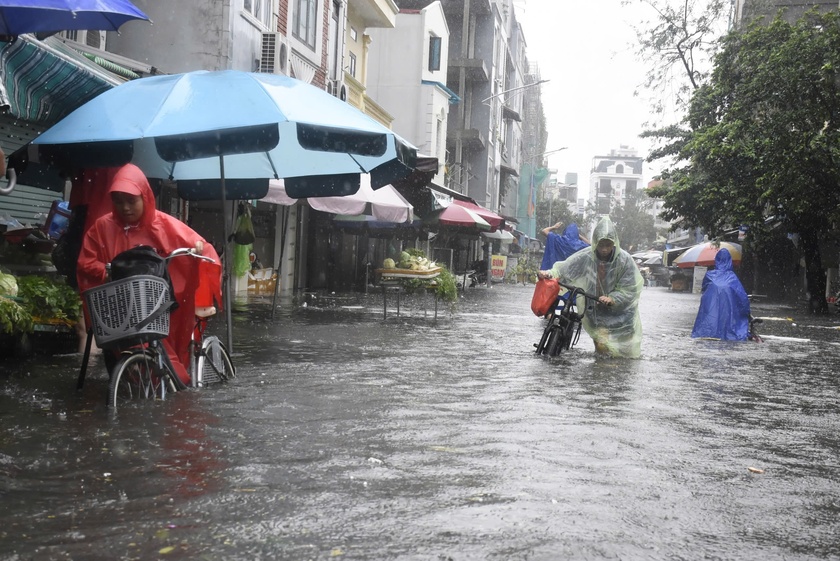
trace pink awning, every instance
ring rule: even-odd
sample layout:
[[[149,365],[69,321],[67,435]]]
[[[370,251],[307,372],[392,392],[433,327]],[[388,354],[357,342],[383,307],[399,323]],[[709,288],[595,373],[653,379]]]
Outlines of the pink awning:
[[[340,215],[370,215],[379,221],[399,223],[408,222],[412,219],[413,206],[400,195],[393,186],[388,185],[375,190],[371,188],[369,175],[362,173],[359,191],[355,194],[341,197],[327,197],[309,198],[304,200],[314,209]],[[261,201],[287,206],[295,204],[298,200],[288,196],[285,191],[283,179],[269,181],[269,193]]]

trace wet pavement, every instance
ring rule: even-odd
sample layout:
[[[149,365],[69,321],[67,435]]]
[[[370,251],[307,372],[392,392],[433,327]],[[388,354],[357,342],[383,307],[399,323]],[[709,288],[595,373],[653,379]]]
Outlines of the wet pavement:
[[[453,314],[442,308],[434,320],[431,301],[402,300],[401,316],[383,320],[380,295],[315,300],[305,308],[284,307],[272,324],[263,304],[235,314],[237,380],[229,386],[181,393],[163,402],[143,403],[109,415],[104,405],[107,380],[98,361],[82,392],[75,391],[80,355],[3,361],[0,391],[0,559],[291,559],[403,560],[706,559],[840,559],[840,421],[837,371],[840,316],[813,317],[788,307],[756,302],[753,314],[764,317],[764,344],[691,340],[690,333],[700,296],[647,287],[642,297],[643,355],[640,361],[600,358],[585,333],[574,350],[551,360],[532,354],[543,324],[529,309],[532,285],[468,289]]]

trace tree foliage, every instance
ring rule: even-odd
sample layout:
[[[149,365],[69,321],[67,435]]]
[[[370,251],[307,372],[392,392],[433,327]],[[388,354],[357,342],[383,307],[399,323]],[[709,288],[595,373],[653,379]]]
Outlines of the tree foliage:
[[[536,229],[539,231],[560,222],[567,224],[577,221],[580,228],[580,221],[578,216],[571,211],[566,201],[557,198],[553,200],[549,198],[545,198],[537,202],[536,211]]]
[[[638,192],[635,197],[630,197],[622,204],[616,204],[609,209],[609,216],[615,225],[620,244],[622,248],[631,252],[643,250],[652,247],[657,236],[654,218],[648,209],[653,202],[644,192]],[[604,211],[591,202],[586,209],[587,222],[595,224],[599,217],[599,211]],[[597,239],[591,242],[596,243]]]
[[[695,92],[690,105],[685,134],[680,140],[678,159],[685,164],[667,172],[667,188],[658,193],[666,198],[663,217],[683,227],[701,226],[712,238],[735,225],[748,224],[753,241],[760,244],[767,231],[766,220],[771,217],[787,231],[800,233],[811,295],[820,293],[824,286],[818,238],[837,224],[840,205],[840,37],[840,20],[836,11],[823,15],[812,13],[792,24],[778,18],[765,26],[754,24],[742,32],[731,32],[724,39],[710,79]]]

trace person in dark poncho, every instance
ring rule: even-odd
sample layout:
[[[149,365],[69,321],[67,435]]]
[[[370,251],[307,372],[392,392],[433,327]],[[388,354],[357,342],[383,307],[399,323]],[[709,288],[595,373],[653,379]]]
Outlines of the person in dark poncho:
[[[695,338],[711,338],[723,340],[740,341],[749,339],[750,305],[748,296],[740,281],[734,272],[731,253],[724,247],[718,251],[715,257],[715,268],[707,272],[702,283],[702,294],[699,308],[691,336]]]
[[[569,224],[564,230],[562,234],[557,234],[552,231],[564,226],[560,221],[553,226],[540,230],[546,237],[545,251],[543,257],[540,269],[543,270],[551,269],[557,261],[563,261],[578,251],[590,246],[589,241],[579,233],[578,227],[576,223]]]

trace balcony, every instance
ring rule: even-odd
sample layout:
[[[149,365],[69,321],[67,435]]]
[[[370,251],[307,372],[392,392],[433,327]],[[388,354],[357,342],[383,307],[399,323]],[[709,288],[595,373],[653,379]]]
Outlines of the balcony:
[[[359,16],[366,27],[373,28],[394,28],[398,10],[395,11],[393,2],[386,0],[349,0],[348,4],[355,13]]]
[[[347,102],[369,116],[382,124],[386,127],[390,128],[393,121],[393,116],[366,94],[366,89],[364,85],[349,74],[345,72],[344,77],[347,93]]]
[[[502,115],[504,119],[511,120],[518,122],[521,122],[521,116],[517,111],[505,104],[502,107]]]
[[[448,136],[448,141],[453,142],[457,142],[460,140],[464,149],[470,151],[479,151],[486,148],[486,139],[482,132],[477,129],[463,129],[451,132]]]
[[[468,58],[466,59],[451,59],[448,63],[448,80],[452,83],[457,83],[460,69],[465,69],[467,79],[474,82],[489,82],[489,73],[484,60],[475,58]]]

